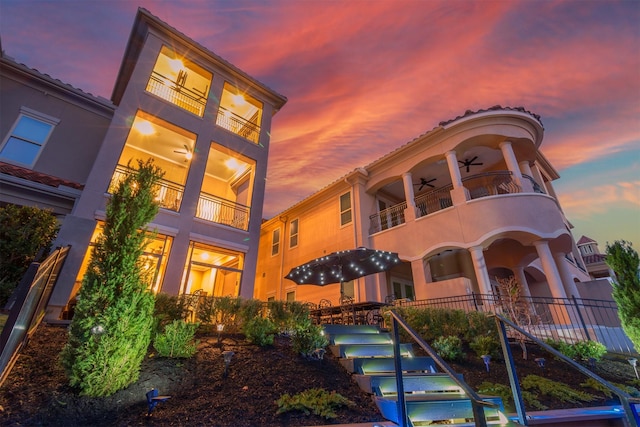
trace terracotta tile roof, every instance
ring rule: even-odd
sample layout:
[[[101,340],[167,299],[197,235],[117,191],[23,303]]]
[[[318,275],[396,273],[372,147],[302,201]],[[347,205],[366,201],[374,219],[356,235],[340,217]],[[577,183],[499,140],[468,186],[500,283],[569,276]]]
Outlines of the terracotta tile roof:
[[[499,105],[494,106],[486,109],[477,110],[477,111],[468,110],[462,115],[450,120],[440,122],[438,126],[444,126],[455,121],[475,114],[482,113],[487,111],[506,110],[510,110],[522,112],[530,115],[536,119],[540,124],[542,126],[541,116],[533,113],[527,110],[523,107],[503,107]]]
[[[577,245],[581,245],[591,243],[596,243],[596,241],[584,235],[578,240]]]
[[[49,175],[14,165],[2,162],[0,162],[0,173],[8,175],[53,187],[66,186],[74,189],[83,190],[84,185]]]

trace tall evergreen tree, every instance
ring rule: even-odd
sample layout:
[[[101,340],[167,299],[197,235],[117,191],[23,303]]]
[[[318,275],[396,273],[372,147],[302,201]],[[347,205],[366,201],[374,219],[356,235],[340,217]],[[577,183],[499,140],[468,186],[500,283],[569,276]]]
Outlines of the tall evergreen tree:
[[[153,321],[154,296],[147,288],[140,257],[149,241],[149,234],[144,227],[156,216],[159,207],[156,200],[157,184],[163,173],[150,159],[146,162],[138,161],[138,169],[120,182],[107,205],[103,235],[97,242],[84,277],[73,319],[71,323],[68,342],[62,352],[62,361],[72,386],[79,387],[82,395],[91,396],[108,396],[138,380],[141,364],[150,344]]]
[[[640,351],[640,277],[638,273],[638,268],[640,264],[640,259],[637,252],[633,249],[631,243],[623,240],[619,241],[615,241],[612,245],[607,244],[606,251],[606,262],[609,266],[615,272],[616,278],[613,289],[613,296],[618,306],[618,314],[621,320],[622,326],[627,335],[631,340],[637,351]]]

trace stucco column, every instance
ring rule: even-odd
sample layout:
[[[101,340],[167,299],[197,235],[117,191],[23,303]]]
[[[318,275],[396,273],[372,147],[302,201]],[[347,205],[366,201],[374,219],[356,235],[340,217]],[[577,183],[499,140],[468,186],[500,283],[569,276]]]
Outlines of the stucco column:
[[[540,240],[533,243],[535,247],[541,262],[551,293],[554,298],[566,298],[567,296],[557,267],[547,241]]]
[[[402,175],[405,195],[406,198],[407,208],[405,211],[405,222],[414,221],[416,218],[416,209],[414,192],[413,188],[412,175],[410,172],[407,172]]]
[[[471,255],[472,260],[478,285],[481,293],[488,295],[493,295],[487,269],[482,246],[475,246],[468,249]]]
[[[519,163],[519,167],[521,174],[527,175],[533,179],[533,175],[528,161],[524,160]],[[530,179],[528,179],[523,176],[521,182],[522,180],[522,192],[534,192],[534,186]]]
[[[452,202],[454,206],[461,205],[470,199],[468,191],[463,185],[457,158],[455,151],[449,151],[445,153],[453,188],[450,193],[452,198]]]
[[[418,300],[429,299],[428,285],[427,282],[425,268],[428,267],[428,263],[425,267],[425,261],[421,258],[416,260],[411,261],[411,265],[413,281],[414,285],[415,299]]]
[[[523,179],[512,145],[511,141],[503,141],[499,146],[504,158],[507,165],[508,170],[512,173],[514,181],[517,184],[525,191],[523,184]],[[527,187],[532,189],[532,186]]]
[[[561,278],[563,282],[565,291],[568,297],[574,296],[579,299],[580,295],[574,282],[568,267],[568,262],[565,257],[565,254],[561,253],[554,254],[554,259],[560,274]]]
[[[531,297],[531,293],[528,284],[523,267],[515,267],[514,270],[516,278],[520,286],[521,294],[523,296],[529,298]]]

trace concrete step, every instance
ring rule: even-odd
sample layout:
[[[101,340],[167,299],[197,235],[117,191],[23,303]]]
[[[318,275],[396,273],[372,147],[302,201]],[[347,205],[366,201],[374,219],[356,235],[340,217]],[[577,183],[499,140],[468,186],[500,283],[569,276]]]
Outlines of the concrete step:
[[[375,334],[371,333],[339,333],[329,336],[329,345],[352,344],[392,344],[392,339],[390,333],[385,332]]]
[[[395,363],[393,357],[359,357],[357,358],[341,359],[340,362],[348,372],[357,374],[370,375],[395,374]],[[417,357],[401,357],[401,368],[404,373],[433,373],[437,372],[435,363],[431,357],[421,356]]]
[[[449,396],[445,398],[441,396],[417,395],[406,395],[405,400],[407,411],[407,417],[413,426],[428,425],[432,423],[451,422],[455,425],[464,425],[474,418],[471,402],[465,395]],[[501,398],[485,396],[482,400],[493,403],[496,407],[484,407],[484,413],[488,425],[504,425],[509,422],[504,413]],[[396,397],[385,397],[375,396],[374,400],[385,419],[399,424],[397,402]]]
[[[331,335],[349,333],[355,333],[362,334],[366,333],[377,334],[381,332],[381,330],[378,326],[372,325],[353,325],[331,324],[326,324],[322,326],[324,331],[325,335]]]
[[[463,394],[464,392],[458,384],[446,374],[442,373],[424,374],[425,373],[403,374],[403,387],[405,393],[424,394],[430,393],[445,397],[451,394]],[[353,377],[363,391],[380,396],[393,396],[397,395],[397,385],[395,375],[368,375],[354,374]],[[458,374],[458,378],[462,379],[462,375]]]
[[[368,357],[394,357],[394,344],[341,344],[339,345],[328,346],[335,357],[345,358]],[[413,356],[413,346],[409,343],[400,344],[400,355],[407,357]]]

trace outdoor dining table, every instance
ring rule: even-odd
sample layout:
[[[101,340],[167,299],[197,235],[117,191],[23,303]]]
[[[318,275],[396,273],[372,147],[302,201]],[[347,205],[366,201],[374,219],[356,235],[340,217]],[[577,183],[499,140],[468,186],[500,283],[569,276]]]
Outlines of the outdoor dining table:
[[[311,317],[317,319],[318,323],[342,323],[365,324],[372,324],[376,325],[380,323],[378,320],[377,313],[379,313],[380,308],[389,306],[392,304],[376,301],[363,301],[312,309],[310,312]],[[376,314],[375,316],[369,314]]]

